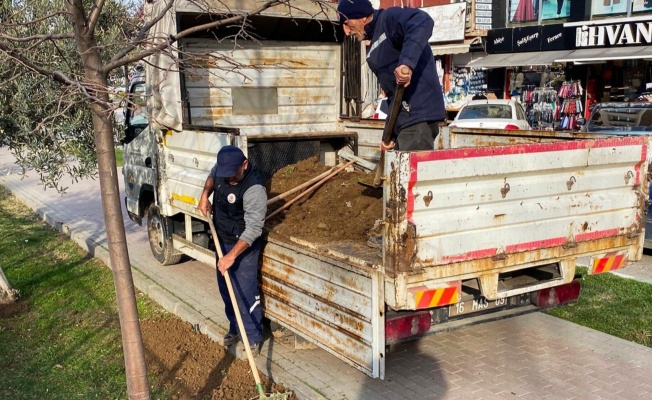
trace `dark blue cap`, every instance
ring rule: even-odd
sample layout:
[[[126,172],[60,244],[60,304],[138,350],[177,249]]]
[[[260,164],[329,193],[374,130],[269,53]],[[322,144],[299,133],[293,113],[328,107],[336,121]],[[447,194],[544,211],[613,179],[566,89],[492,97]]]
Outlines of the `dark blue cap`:
[[[337,10],[339,14],[340,22],[343,23],[348,19],[359,19],[367,17],[373,13],[373,6],[369,0],[339,0]]]
[[[222,147],[217,154],[217,167],[215,173],[217,177],[224,177],[229,178],[235,176],[239,168],[246,159],[244,154],[241,149],[235,146],[228,145]]]

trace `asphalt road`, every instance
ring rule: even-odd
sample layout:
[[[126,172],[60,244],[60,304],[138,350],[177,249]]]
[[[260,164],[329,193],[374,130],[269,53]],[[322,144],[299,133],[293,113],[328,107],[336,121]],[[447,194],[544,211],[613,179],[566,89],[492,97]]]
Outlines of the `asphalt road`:
[[[276,381],[294,390],[299,399],[370,399],[637,399],[652,398],[652,349],[586,328],[540,313],[534,313],[431,336],[399,346],[388,355],[385,380],[372,379],[319,348],[295,348],[285,341],[268,340],[256,361],[259,368]],[[161,267],[150,254],[146,230],[124,217],[135,284],[139,289],[176,315],[198,327],[203,332],[218,341],[227,326],[215,281],[214,267],[192,261],[168,267]],[[52,190],[44,191],[35,172],[23,178],[6,148],[0,148],[0,184],[6,187],[53,226],[65,233],[95,256],[109,263],[98,181],[87,180],[69,184],[68,194],[61,195]],[[627,268],[621,272],[651,282],[652,257],[646,255],[645,260]]]

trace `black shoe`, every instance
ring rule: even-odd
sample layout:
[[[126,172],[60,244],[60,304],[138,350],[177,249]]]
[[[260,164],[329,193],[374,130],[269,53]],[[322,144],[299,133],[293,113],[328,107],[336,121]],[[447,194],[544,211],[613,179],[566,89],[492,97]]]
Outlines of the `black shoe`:
[[[228,332],[223,338],[223,342],[225,347],[231,346],[231,345],[235,344],[240,341],[240,337],[239,334],[235,333]]]
[[[377,236],[372,236],[368,238],[367,244],[369,247],[374,248],[382,249],[383,243],[383,239],[382,235],[375,235]]]

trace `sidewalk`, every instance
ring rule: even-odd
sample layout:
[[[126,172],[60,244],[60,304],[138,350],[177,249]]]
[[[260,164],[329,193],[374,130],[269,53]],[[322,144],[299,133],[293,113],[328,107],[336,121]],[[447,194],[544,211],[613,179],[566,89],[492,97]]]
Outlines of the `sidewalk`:
[[[299,399],[319,400],[460,399],[535,399],[548,398],[583,399],[644,398],[652,396],[652,349],[583,327],[540,313],[534,313],[431,336],[399,346],[388,354],[385,380],[372,379],[322,349],[297,349],[276,341],[267,341],[256,361],[258,368],[277,382],[294,391]],[[163,268],[151,255],[146,230],[124,217],[135,284],[138,289],[184,320],[198,326],[202,332],[218,342],[228,326],[216,285],[214,268],[194,261]],[[53,190],[44,191],[33,171],[23,180],[11,154],[5,149],[0,147],[0,184],[6,187],[50,224],[68,235],[91,254],[108,264],[108,256],[98,181],[87,180],[74,183],[63,182],[70,187],[67,194],[61,196]],[[626,268],[639,279],[652,281],[651,267]]]

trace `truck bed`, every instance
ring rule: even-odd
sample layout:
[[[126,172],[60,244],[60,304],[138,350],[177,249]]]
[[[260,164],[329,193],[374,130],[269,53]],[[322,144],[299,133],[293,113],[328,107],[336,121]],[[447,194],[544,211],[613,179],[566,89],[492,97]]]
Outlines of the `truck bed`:
[[[387,152],[383,203],[386,231],[382,262],[364,243],[349,242],[318,244],[290,237],[270,234],[262,266],[263,290],[267,315],[373,377],[384,377],[386,312],[417,311],[452,305],[474,290],[486,299],[498,301],[569,283],[574,279],[577,258],[635,260],[641,257],[648,183],[646,175],[649,148],[646,138],[606,138],[591,140],[564,135],[556,138],[554,132],[469,132],[447,132],[443,149],[423,152]],[[433,301],[439,292],[456,292],[446,302]]]

